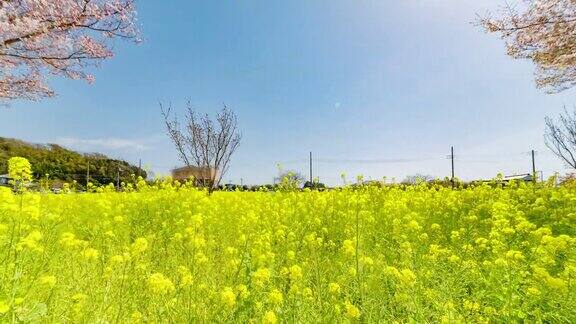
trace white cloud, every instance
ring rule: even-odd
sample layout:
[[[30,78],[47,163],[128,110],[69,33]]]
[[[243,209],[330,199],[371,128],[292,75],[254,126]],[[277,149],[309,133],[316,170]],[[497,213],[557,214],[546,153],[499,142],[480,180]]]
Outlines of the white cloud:
[[[53,143],[83,151],[110,150],[123,150],[142,151],[150,149],[154,141],[154,138],[138,139],[115,138],[113,137],[89,139],[85,139],[69,137],[61,137],[54,140]]]

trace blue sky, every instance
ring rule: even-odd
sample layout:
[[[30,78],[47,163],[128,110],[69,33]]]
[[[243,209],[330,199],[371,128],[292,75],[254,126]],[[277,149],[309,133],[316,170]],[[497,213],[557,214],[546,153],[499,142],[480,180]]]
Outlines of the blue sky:
[[[556,116],[565,106],[572,107],[574,89],[552,96],[534,86],[532,63],[525,61],[515,61],[506,56],[503,42],[495,35],[487,35],[472,24],[476,14],[503,5],[501,0],[413,0],[393,1],[389,0],[197,1],[162,1],[140,0],[138,7],[144,42],[139,45],[119,41],[115,44],[116,56],[95,71],[95,84],[54,78],[49,81],[59,96],[38,102],[13,102],[11,109],[0,109],[0,136],[20,138],[32,142],[55,142],[80,151],[98,151],[133,162],[140,160],[159,175],[180,164],[175,151],[164,134],[158,101],[169,102],[182,109],[188,97],[199,111],[213,113],[225,104],[237,112],[243,138],[224,181],[251,183],[269,183],[278,174],[277,165],[307,174],[307,157],[310,150],[318,160],[314,165],[314,175],[329,184],[338,184],[341,172],[352,178],[361,173],[366,178],[378,179],[384,176],[399,179],[418,172],[443,177],[450,174],[449,148],[455,146],[457,176],[466,179],[489,178],[500,172],[509,174],[530,172],[531,165],[528,150],[537,149],[537,166],[547,177],[556,171],[565,172],[564,166],[544,147],[544,116]]]

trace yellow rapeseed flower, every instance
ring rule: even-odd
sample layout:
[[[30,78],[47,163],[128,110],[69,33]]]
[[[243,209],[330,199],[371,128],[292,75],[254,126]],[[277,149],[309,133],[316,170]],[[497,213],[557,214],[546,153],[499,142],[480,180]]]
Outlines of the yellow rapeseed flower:
[[[148,284],[150,289],[153,293],[160,294],[167,294],[172,293],[175,289],[174,285],[171,280],[167,278],[161,273],[153,273],[148,279]]]
[[[122,264],[124,261],[124,257],[121,255],[115,255],[111,257],[110,256],[109,262],[113,264]]]
[[[225,306],[229,309],[231,309],[235,307],[236,303],[236,296],[234,292],[231,287],[225,287],[221,293],[221,299]]]
[[[278,321],[276,316],[274,312],[272,311],[267,311],[262,319],[262,322],[265,324],[276,324]]]
[[[20,239],[20,242],[16,245],[16,249],[20,251],[20,250],[27,249],[34,251],[40,252],[43,251],[43,247],[39,244],[39,241],[43,238],[43,234],[39,231],[38,230],[34,230],[31,232],[26,236]]]
[[[82,257],[83,257],[88,260],[94,260],[98,258],[99,256],[99,251],[93,248],[87,248],[83,251],[82,252]]]
[[[409,269],[402,269],[399,273],[399,278],[402,283],[408,286],[412,286],[415,284],[416,280],[416,275]]]
[[[250,295],[250,293],[247,286],[243,284],[238,284],[240,285],[237,285],[238,296],[242,299],[247,299]]]
[[[131,247],[133,255],[136,255],[140,254],[144,252],[148,249],[148,242],[146,238],[140,237],[135,240]]]
[[[180,279],[179,286],[182,287],[187,287],[191,286],[193,282],[193,278],[191,273],[187,266],[179,266],[178,268],[178,272],[180,275]]]
[[[270,279],[270,273],[269,269],[265,268],[259,268],[253,273],[252,277],[257,286],[264,286]]]
[[[532,296],[540,296],[541,294],[540,290],[534,287],[529,287],[526,292],[528,292],[526,293]]]
[[[334,295],[339,295],[341,290],[341,288],[339,284],[337,283],[330,283],[328,287],[329,288],[329,292]]]
[[[268,301],[272,304],[276,304],[275,305],[283,303],[284,297],[283,299],[283,295],[278,289],[274,289],[269,293],[268,297]]]
[[[356,267],[352,266],[351,265],[348,269],[348,273],[350,277],[355,277],[357,275],[357,271]]]
[[[360,261],[364,266],[369,267],[373,266],[374,262],[372,258],[368,256],[363,256],[360,260]]]
[[[81,240],[77,239],[75,235],[74,234],[69,232],[66,232],[62,234],[60,239],[60,243],[66,247],[68,247],[72,248],[80,245],[84,242]]]
[[[454,263],[458,263],[460,261],[460,257],[454,254],[452,255],[447,259],[451,262]]]
[[[361,313],[358,307],[357,307],[351,303],[347,300],[346,302],[345,300],[344,306],[346,311],[346,315],[351,318],[355,319],[360,317]]]
[[[294,281],[296,281],[302,278],[302,271],[301,267],[297,265],[294,265],[290,267],[290,279]]]
[[[182,287],[190,287],[193,283],[193,278],[191,274],[189,273],[185,274],[182,274],[180,280],[179,286]]]
[[[45,275],[41,277],[40,278],[40,283],[45,286],[51,289],[52,288],[56,285],[57,281],[56,277],[52,275]]]
[[[351,240],[345,240],[343,243],[343,250],[346,256],[353,256],[356,254],[356,250],[355,243]]]
[[[132,323],[133,322],[137,323],[141,322],[143,316],[141,312],[137,311],[135,311],[131,314],[130,318]]]
[[[0,314],[3,314],[7,313],[10,309],[10,305],[5,301],[0,301]]]

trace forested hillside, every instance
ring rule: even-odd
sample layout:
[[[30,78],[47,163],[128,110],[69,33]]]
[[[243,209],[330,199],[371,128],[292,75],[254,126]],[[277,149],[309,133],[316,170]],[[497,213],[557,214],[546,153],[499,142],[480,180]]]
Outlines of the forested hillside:
[[[116,177],[120,169],[120,180],[126,182],[131,181],[133,175],[140,175],[146,179],[146,172],[141,170],[125,161],[112,159],[102,154],[96,153],[84,154],[69,150],[56,144],[33,144],[15,139],[5,138],[0,138],[0,174],[7,174],[7,162],[9,158],[16,156],[25,157],[31,162],[35,179],[41,179],[60,180],[66,182],[70,182],[76,180],[79,185],[86,185],[88,167],[90,170],[90,181],[96,184],[106,184],[116,182]]]

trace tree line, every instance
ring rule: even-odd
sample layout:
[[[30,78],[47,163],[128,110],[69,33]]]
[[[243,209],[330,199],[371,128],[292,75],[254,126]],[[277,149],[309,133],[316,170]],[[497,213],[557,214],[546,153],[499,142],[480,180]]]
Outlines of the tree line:
[[[147,175],[146,171],[123,160],[112,159],[100,153],[93,153],[83,154],[65,148],[56,144],[37,145],[18,140],[7,138],[0,138],[0,174],[8,174],[8,160],[12,157],[23,157],[29,160],[32,166],[33,180],[47,180],[55,185],[65,182],[71,183],[75,181],[78,186],[85,187],[88,180],[95,185],[105,185],[111,183],[116,183],[118,175],[120,182],[128,182],[133,181],[133,177],[139,175],[145,179]]]

